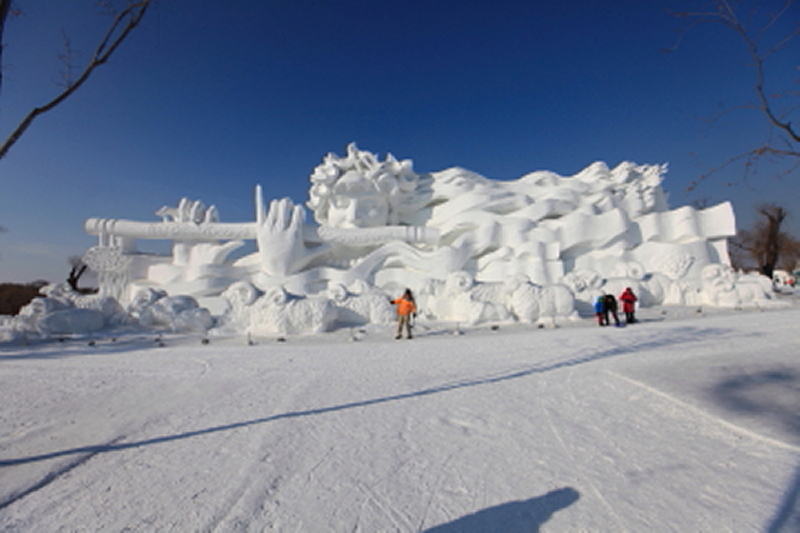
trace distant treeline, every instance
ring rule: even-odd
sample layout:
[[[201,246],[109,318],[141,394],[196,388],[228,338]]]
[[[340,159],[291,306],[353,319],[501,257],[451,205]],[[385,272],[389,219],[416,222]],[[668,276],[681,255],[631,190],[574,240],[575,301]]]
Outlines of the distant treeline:
[[[21,308],[31,302],[34,297],[40,296],[39,290],[49,283],[45,281],[36,281],[28,284],[4,283],[0,283],[0,315],[14,315],[18,314]]]

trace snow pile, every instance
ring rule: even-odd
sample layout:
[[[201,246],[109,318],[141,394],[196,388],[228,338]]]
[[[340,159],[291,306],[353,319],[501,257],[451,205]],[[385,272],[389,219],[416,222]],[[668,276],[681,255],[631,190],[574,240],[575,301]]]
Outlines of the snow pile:
[[[50,284],[41,289],[42,296],[34,298],[30,303],[22,308],[17,316],[5,318],[0,325],[0,341],[28,340],[58,336],[89,335],[120,329],[163,330],[174,332],[205,331],[214,326],[215,321],[208,310],[200,307],[194,298],[187,296],[169,296],[163,291],[148,289],[140,290],[126,309],[113,297],[94,294],[86,295],[75,291],[67,284]]]
[[[67,283],[47,285],[40,290],[42,297],[37,297],[29,304],[23,307],[18,315],[6,320],[0,327],[0,340],[11,340],[41,336],[47,337],[55,335],[88,334],[119,325],[126,321],[127,315],[115,298],[96,295],[85,295],[73,290]]]

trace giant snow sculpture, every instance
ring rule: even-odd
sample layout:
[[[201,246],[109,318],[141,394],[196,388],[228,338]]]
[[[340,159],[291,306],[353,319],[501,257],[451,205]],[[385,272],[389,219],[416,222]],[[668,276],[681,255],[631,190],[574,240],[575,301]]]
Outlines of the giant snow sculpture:
[[[158,222],[99,219],[86,220],[85,231],[99,237],[98,245],[88,250],[83,260],[99,275],[101,295],[115,297],[125,305],[144,289],[192,297],[221,315],[219,322],[227,331],[276,332],[322,331],[344,324],[385,323],[393,317],[386,300],[408,286],[419,295],[423,314],[427,319],[471,323],[509,320],[538,323],[570,319],[587,310],[596,296],[632,287],[643,305],[665,304],[735,306],[763,303],[770,299],[769,286],[738,277],[730,268],[725,239],[735,234],[733,209],[728,202],[702,210],[687,206],[670,211],[661,184],[666,166],[623,163],[611,169],[597,162],[571,178],[540,170],[512,181],[491,180],[459,167],[421,175],[413,171],[411,161],[388,156],[383,160],[350,144],[343,158],[329,153],[311,174],[308,206],[315,221],[306,221],[306,209],[286,198],[265,203],[257,186],[255,222],[220,223],[216,208],[184,199],[175,208],[161,207]],[[136,240],[171,239],[172,255],[162,256],[137,252]],[[257,252],[230,260],[229,256],[247,240],[255,241]]]

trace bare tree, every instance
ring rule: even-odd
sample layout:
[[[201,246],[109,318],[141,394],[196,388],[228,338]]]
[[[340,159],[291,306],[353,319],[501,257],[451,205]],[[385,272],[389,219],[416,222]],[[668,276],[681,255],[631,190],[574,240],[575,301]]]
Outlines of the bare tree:
[[[10,13],[11,0],[0,0],[0,42],[2,42],[2,32],[7,15]]]
[[[88,268],[80,256],[71,256],[68,260],[71,267],[67,280],[68,283],[73,290],[80,292],[78,285],[80,279]]]
[[[779,264],[783,266],[797,262],[800,243],[790,235],[781,230],[782,224],[789,215],[789,211],[782,207],[775,204],[762,204],[755,209],[761,217],[754,224],[752,230],[740,230],[735,238],[731,240],[733,259],[735,266],[742,267],[748,256],[755,263],[760,273],[770,278]]]
[[[766,140],[759,145],[735,155],[704,173],[690,185],[689,190],[693,190],[699,183],[711,175],[734,163],[742,162],[747,173],[762,159],[787,163],[780,175],[786,175],[800,167],[800,132],[790,119],[797,114],[799,90],[778,92],[766,89],[765,69],[767,60],[776,53],[786,48],[792,40],[800,34],[800,20],[797,16],[796,0],[785,0],[775,11],[765,14],[761,13],[762,2],[749,2],[745,0],[713,0],[708,11],[696,12],[684,12],[673,14],[689,22],[686,31],[699,24],[708,23],[721,24],[734,32],[745,47],[749,56],[754,78],[755,101],[723,112],[720,116],[734,110],[743,109],[757,109],[767,121],[771,133]],[[786,16],[793,28],[774,36],[773,31]],[[751,18],[743,21],[742,14],[748,6],[752,4]],[[762,21],[757,28],[753,28],[759,15]],[[678,46],[680,39],[673,48]]]
[[[41,106],[33,108],[0,145],[0,159],[2,159],[37,117],[57,106],[84,84],[96,68],[106,63],[113,53],[143,18],[152,0],[127,0],[126,6],[119,11],[112,10],[110,3],[106,1],[100,2],[109,12],[112,16],[112,22],[90,58],[78,76],[73,80],[69,72],[71,67],[67,66],[67,77],[62,91],[53,99]],[[0,0],[0,43],[2,43],[2,30],[9,12],[11,0]],[[72,55],[69,49],[66,56],[68,62]]]

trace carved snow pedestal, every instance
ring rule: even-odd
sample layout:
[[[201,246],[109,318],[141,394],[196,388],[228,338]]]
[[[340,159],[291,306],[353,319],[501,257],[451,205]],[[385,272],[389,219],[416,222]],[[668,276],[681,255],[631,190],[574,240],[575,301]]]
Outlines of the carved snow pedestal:
[[[151,296],[191,298],[214,312],[220,331],[271,334],[327,331],[337,327],[392,322],[395,313],[388,301],[408,286],[415,293],[424,319],[468,324],[514,321],[549,325],[591,312],[591,303],[602,293],[618,294],[628,286],[640,297],[640,305],[704,305],[737,307],[772,303],[770,282],[732,272],[725,240],[735,234],[734,214],[728,202],[702,210],[686,207],[670,210],[661,184],[666,166],[623,163],[612,169],[599,162],[568,178],[547,171],[535,172],[511,181],[495,181],[458,167],[427,174],[413,172],[411,160],[381,159],[350,144],[343,157],[329,153],[311,174],[308,207],[314,223],[306,221],[306,209],[286,198],[265,204],[260,186],[256,188],[256,213],[254,222],[222,223],[215,208],[184,199],[175,208],[161,207],[157,223],[89,218],[84,228],[100,242],[86,253],[85,262],[100,275],[101,295],[114,297],[126,306]],[[172,241],[172,254],[164,257],[137,252],[136,240],[165,239]],[[257,252],[234,259],[230,256],[248,240],[255,241]],[[194,308],[179,310],[149,313],[165,323]],[[204,323],[203,317],[188,322]]]

